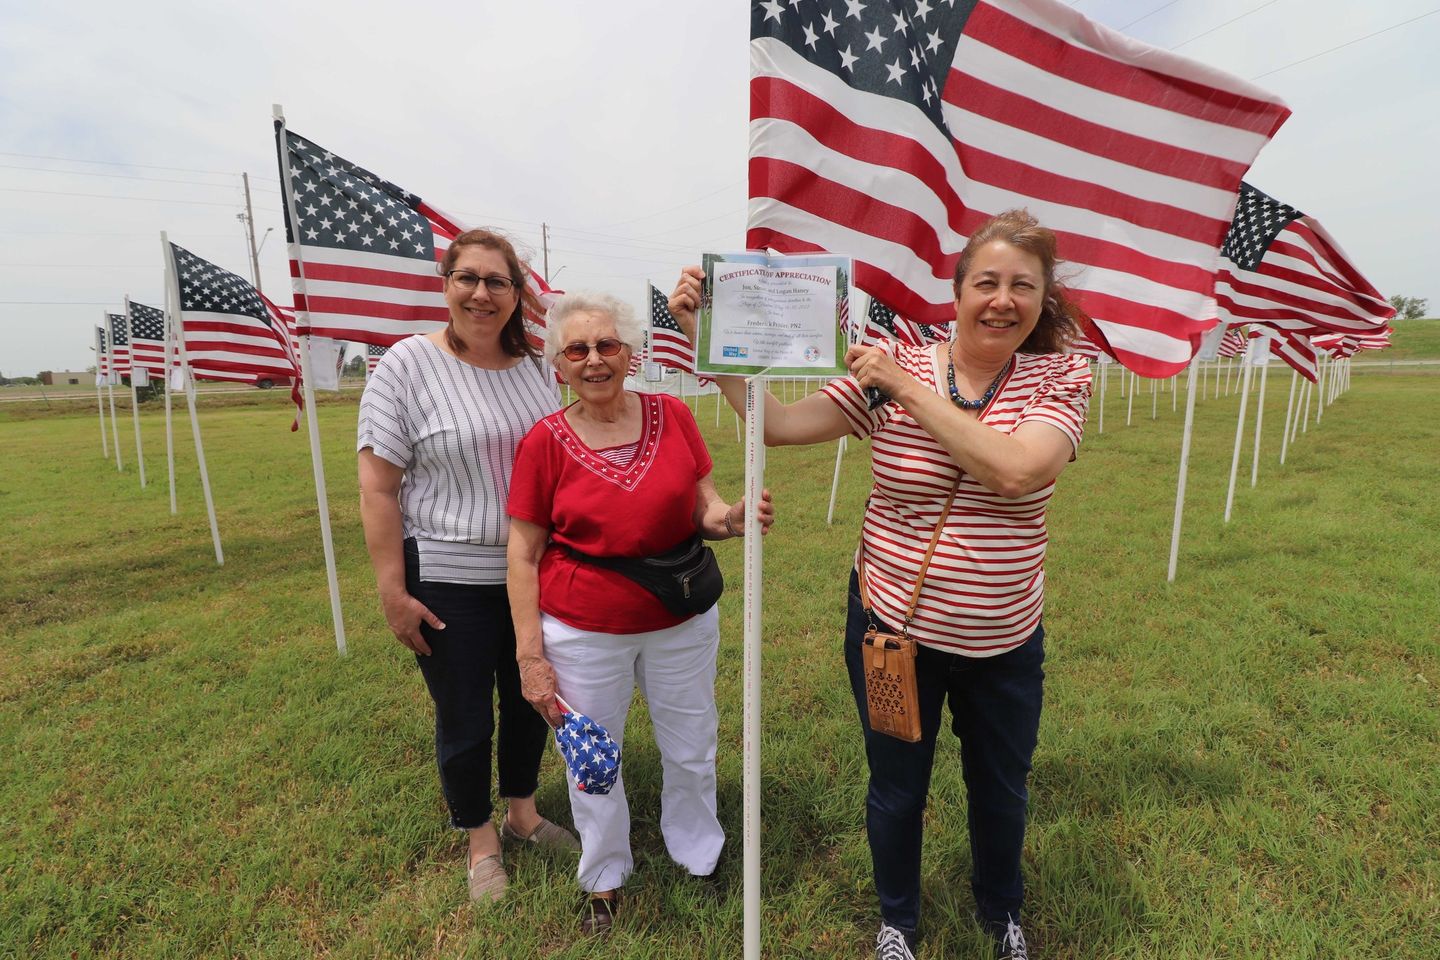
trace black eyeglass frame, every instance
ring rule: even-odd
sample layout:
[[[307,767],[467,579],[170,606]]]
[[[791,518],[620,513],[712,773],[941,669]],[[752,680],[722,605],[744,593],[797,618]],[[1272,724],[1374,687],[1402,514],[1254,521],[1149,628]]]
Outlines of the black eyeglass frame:
[[[507,295],[513,293],[518,286],[512,277],[504,276],[480,276],[471,271],[463,269],[452,269],[444,274],[447,280],[464,289],[473,289],[483,282],[486,287],[487,291],[493,295]],[[473,283],[457,279],[456,273],[475,278]]]

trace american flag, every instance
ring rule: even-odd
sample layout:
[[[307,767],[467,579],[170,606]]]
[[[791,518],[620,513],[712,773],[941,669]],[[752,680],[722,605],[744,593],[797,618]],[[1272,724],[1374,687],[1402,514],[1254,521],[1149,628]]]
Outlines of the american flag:
[[[372,344],[366,344],[366,375],[367,379],[375,370],[380,360],[387,352],[388,348]]]
[[[99,384],[107,383],[109,375],[109,358],[106,343],[106,331],[104,326],[97,326],[95,330],[96,336],[96,370]]]
[[[648,334],[649,360],[654,363],[693,374],[695,362],[694,348],[668,309],[668,297],[649,282],[650,320]]]
[[[865,328],[861,331],[861,342],[869,343],[879,339],[887,339],[915,346],[922,346],[939,342],[948,342],[951,334],[951,323],[925,324],[915,322],[900,316],[892,309],[872,297],[867,311]]]
[[[1309,336],[1302,332],[1264,327],[1268,334],[1268,348],[1271,353],[1285,362],[1301,375],[1314,382],[1318,382],[1317,354]],[[1265,335],[1261,331],[1262,324],[1250,327],[1249,337],[1252,339]]]
[[[414,195],[275,123],[282,178],[288,176],[293,189],[296,225],[287,209],[285,218],[299,333],[388,346],[406,337],[442,329],[449,318],[437,265],[449,243],[466,228]],[[538,275],[528,269],[526,317],[533,331],[544,326],[544,313],[558,296]]]
[[[1332,333],[1314,336],[1312,342],[1315,348],[1335,358],[1348,358],[1361,350],[1370,350],[1383,349],[1389,346],[1393,329],[1387,326],[1382,330],[1369,334],[1350,334]]]
[[[607,795],[618,781],[621,767],[621,747],[604,727],[586,715],[574,710],[557,697],[557,705],[563,710],[561,723],[554,731],[555,742],[577,790],[593,795]]]
[[[1318,221],[1242,182],[1232,224],[1221,249],[1222,267],[1216,282],[1216,296],[1222,318],[1231,323],[1262,322],[1271,327],[1305,333],[1336,332],[1374,333],[1396,312],[1351,263]]]
[[[171,243],[172,260],[179,292],[179,325],[183,331],[186,359],[194,377],[252,383],[263,377],[287,377],[292,379],[292,397],[300,407],[300,367],[281,311],[246,280]]]
[[[129,342],[126,319],[123,314],[106,313],[106,320],[110,338],[111,352],[111,365],[118,382],[118,378],[131,372]]]
[[[1230,328],[1224,335],[1218,348],[1218,356],[1222,358],[1233,358],[1244,353],[1246,349],[1246,336],[1243,328]]]
[[[856,285],[918,322],[942,322],[954,318],[952,274],[966,237],[985,219],[1008,208],[1025,207],[1058,234],[1061,257],[1083,270],[1068,284],[1097,328],[1093,338],[1126,366],[1147,376],[1166,377],[1183,369],[1216,319],[1214,288],[1218,251],[1232,216],[1239,179],[1290,112],[1277,98],[1235,77],[1133,40],[1090,21],[1056,0],[824,0],[806,5],[765,0],[752,6],[749,247],[794,252],[826,249],[854,256]]]
[[[128,300],[131,340],[132,362],[134,366],[150,370],[158,373],[163,372],[165,364],[165,318],[161,310]]]

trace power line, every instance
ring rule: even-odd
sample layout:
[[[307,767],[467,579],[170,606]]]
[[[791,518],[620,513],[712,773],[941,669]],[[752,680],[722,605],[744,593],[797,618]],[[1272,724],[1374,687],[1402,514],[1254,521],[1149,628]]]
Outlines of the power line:
[[[703,201],[719,194],[733,189],[740,184],[746,183],[748,178],[741,178],[702,196],[655,212],[630,219],[605,225],[602,229],[606,230],[651,218]]]
[[[116,200],[142,201],[156,203],[169,203],[195,205],[220,206],[230,208],[234,208],[239,205],[238,201],[230,203],[207,201],[146,197],[138,197],[94,194],[60,191],[41,190],[21,188],[0,187],[0,191],[90,198]]]
[[[1179,2],[1179,0],[1171,0],[1160,7],[1118,28],[1122,32],[1132,26]]]
[[[1267,0],[1267,2],[1247,12],[1230,19],[1212,28],[1194,36],[1167,49],[1173,51],[1233,23],[1245,18],[1279,1],[1277,0]]]
[[[1282,71],[1351,45],[1371,38],[1433,15],[1440,12],[1440,7],[1425,13],[1364,36],[1352,39],[1336,46],[1277,68],[1265,72],[1250,78],[1254,80]]]
[[[121,161],[114,161],[39,155],[18,152],[0,151],[0,156],[11,156],[32,159],[126,167],[140,169],[150,169],[238,177],[238,172],[139,164]],[[278,176],[252,175],[255,179],[264,179],[278,183]]]

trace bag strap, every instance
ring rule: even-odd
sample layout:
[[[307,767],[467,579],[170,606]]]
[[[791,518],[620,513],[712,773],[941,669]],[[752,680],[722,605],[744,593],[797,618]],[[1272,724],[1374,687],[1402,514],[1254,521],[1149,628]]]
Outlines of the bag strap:
[[[948,497],[931,538],[914,587],[908,608],[900,628],[902,636],[908,637],[908,627],[913,617],[923,586],[925,577],[957,494],[960,481],[958,477],[956,483]],[[862,605],[870,619],[870,627],[875,628],[874,617],[866,583],[864,556],[864,539],[862,531],[857,558],[857,571]]]

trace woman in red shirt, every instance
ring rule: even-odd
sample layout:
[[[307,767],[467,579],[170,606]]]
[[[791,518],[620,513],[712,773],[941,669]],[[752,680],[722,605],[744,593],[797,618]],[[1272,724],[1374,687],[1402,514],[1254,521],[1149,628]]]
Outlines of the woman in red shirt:
[[[560,719],[556,694],[606,728],[620,744],[634,686],[645,694],[662,760],[661,828],[670,856],[695,876],[713,874],[725,837],[716,815],[715,757],[718,725],[714,689],[719,633],[716,606],[690,617],[672,614],[657,597],[619,572],[573,556],[571,551],[598,557],[638,558],[659,555],[697,534],[714,541],[741,535],[745,503],[723,501],[711,480],[711,459],[688,407],[671,396],[626,391],[623,382],[634,350],[644,334],[630,307],[608,295],[569,294],[556,304],[548,317],[545,353],[579,396],[574,404],[538,422],[518,448],[509,498],[508,583],[524,697],[554,726]],[[580,928],[587,935],[608,932],[616,909],[616,893],[634,867],[629,844],[629,814],[622,777],[608,795],[595,796],[569,786],[573,815],[583,848],[577,877],[585,893]],[[759,511],[763,530],[774,518],[767,493]]]

